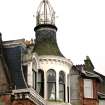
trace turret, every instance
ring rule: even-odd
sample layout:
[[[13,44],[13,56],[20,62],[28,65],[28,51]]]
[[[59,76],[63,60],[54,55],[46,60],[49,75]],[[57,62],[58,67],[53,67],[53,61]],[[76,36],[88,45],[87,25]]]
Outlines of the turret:
[[[34,30],[35,30],[36,38],[35,43],[34,50],[38,55],[39,62],[38,67],[38,84],[37,88],[39,95],[40,95],[46,100],[46,104],[49,105],[58,105],[62,104],[66,105],[66,104],[70,103],[70,93],[69,76],[70,70],[72,66],[72,62],[63,56],[59,49],[57,44],[56,37],[57,28],[55,24],[55,13],[48,0],[42,0],[42,1],[39,6],[36,17],[36,26]],[[40,87],[39,85],[40,82]]]

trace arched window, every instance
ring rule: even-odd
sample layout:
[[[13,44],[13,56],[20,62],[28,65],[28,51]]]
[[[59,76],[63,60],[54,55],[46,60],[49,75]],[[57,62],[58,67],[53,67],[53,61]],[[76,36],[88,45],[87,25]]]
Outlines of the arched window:
[[[53,69],[49,69],[51,70],[48,70],[47,75],[47,79],[48,93],[48,99],[51,100],[56,100],[56,73]]]
[[[43,98],[44,96],[44,72],[42,70],[38,70],[38,78],[37,87],[37,91]]]
[[[65,101],[65,75],[63,71],[60,71],[59,74],[59,98],[61,101]]]

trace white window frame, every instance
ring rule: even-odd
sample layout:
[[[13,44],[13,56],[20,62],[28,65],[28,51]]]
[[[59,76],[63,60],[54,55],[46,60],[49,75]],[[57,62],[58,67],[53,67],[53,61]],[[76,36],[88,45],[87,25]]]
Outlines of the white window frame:
[[[87,98],[93,98],[93,80],[91,79],[84,79],[84,97]]]
[[[105,105],[105,100],[99,100],[99,105]]]

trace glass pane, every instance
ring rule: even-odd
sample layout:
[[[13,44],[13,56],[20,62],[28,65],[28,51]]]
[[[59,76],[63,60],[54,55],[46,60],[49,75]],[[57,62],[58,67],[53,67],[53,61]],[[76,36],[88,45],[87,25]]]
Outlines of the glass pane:
[[[37,90],[39,94],[43,97],[44,97],[44,72],[42,70],[38,70],[38,77]]]
[[[41,83],[38,83],[37,86],[37,92],[40,93],[41,89]]]
[[[62,101],[64,101],[64,92],[60,92],[59,95],[59,99]]]
[[[65,99],[65,86],[64,88],[65,84],[65,75],[63,71],[60,71],[59,74],[59,99],[62,101],[66,100]]]
[[[92,80],[90,79],[84,79],[84,96],[87,98],[93,98],[93,87]]]
[[[59,84],[59,99],[62,101],[64,101],[65,94],[64,96],[65,92],[64,84]]]
[[[59,82],[61,83],[65,83],[65,75],[63,71],[60,71],[59,74]]]
[[[41,77],[41,73],[38,73],[38,82],[41,82],[42,78]]]
[[[40,95],[43,97],[44,97],[44,83],[37,83],[37,91],[39,94]]]
[[[59,84],[59,91],[64,91],[64,84]]]
[[[40,82],[44,81],[44,72],[41,70],[39,70],[38,73],[38,82]]]
[[[56,92],[55,87],[55,83],[48,83],[48,99],[53,100],[55,100],[55,94]]]
[[[50,69],[47,73],[47,81],[50,82],[56,82],[56,72],[55,71],[51,69],[51,71]]]

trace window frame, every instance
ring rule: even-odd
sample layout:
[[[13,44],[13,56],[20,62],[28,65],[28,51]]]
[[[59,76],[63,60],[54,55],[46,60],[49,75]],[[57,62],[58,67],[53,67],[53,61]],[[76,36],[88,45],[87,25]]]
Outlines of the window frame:
[[[65,102],[65,75],[64,71],[60,71],[59,74],[59,98],[60,100]],[[60,94],[63,94],[64,95],[62,99],[60,98]],[[60,90],[60,84],[63,88],[63,90]],[[61,74],[61,78],[62,76],[64,77],[62,78],[61,79],[63,80],[60,80],[60,76]]]
[[[38,74],[37,87],[37,93],[38,91],[39,95],[41,95],[44,99],[44,71],[40,69],[38,70]],[[42,81],[39,81],[39,73],[41,73],[41,77],[40,80]],[[40,89],[39,89],[39,85],[40,85]],[[39,92],[38,90],[39,90],[40,90]]]
[[[56,101],[56,77],[56,73],[54,69],[49,69],[47,72],[47,90],[48,100],[52,100]],[[55,96],[54,99],[50,99],[49,96],[49,90],[48,92],[49,88],[49,86],[48,88],[49,84],[54,84],[55,86],[54,85],[55,90],[54,88],[55,91],[51,93],[53,93],[54,94],[55,92]],[[55,77],[54,76],[55,80],[50,81],[49,79],[48,81],[48,74],[49,72],[53,72]]]
[[[83,86],[84,84],[83,89],[84,87],[83,91],[84,89],[84,98],[94,98],[94,94],[93,85],[93,80],[91,79],[84,79],[83,82],[84,82]],[[89,89],[90,89],[90,90],[89,91]]]

